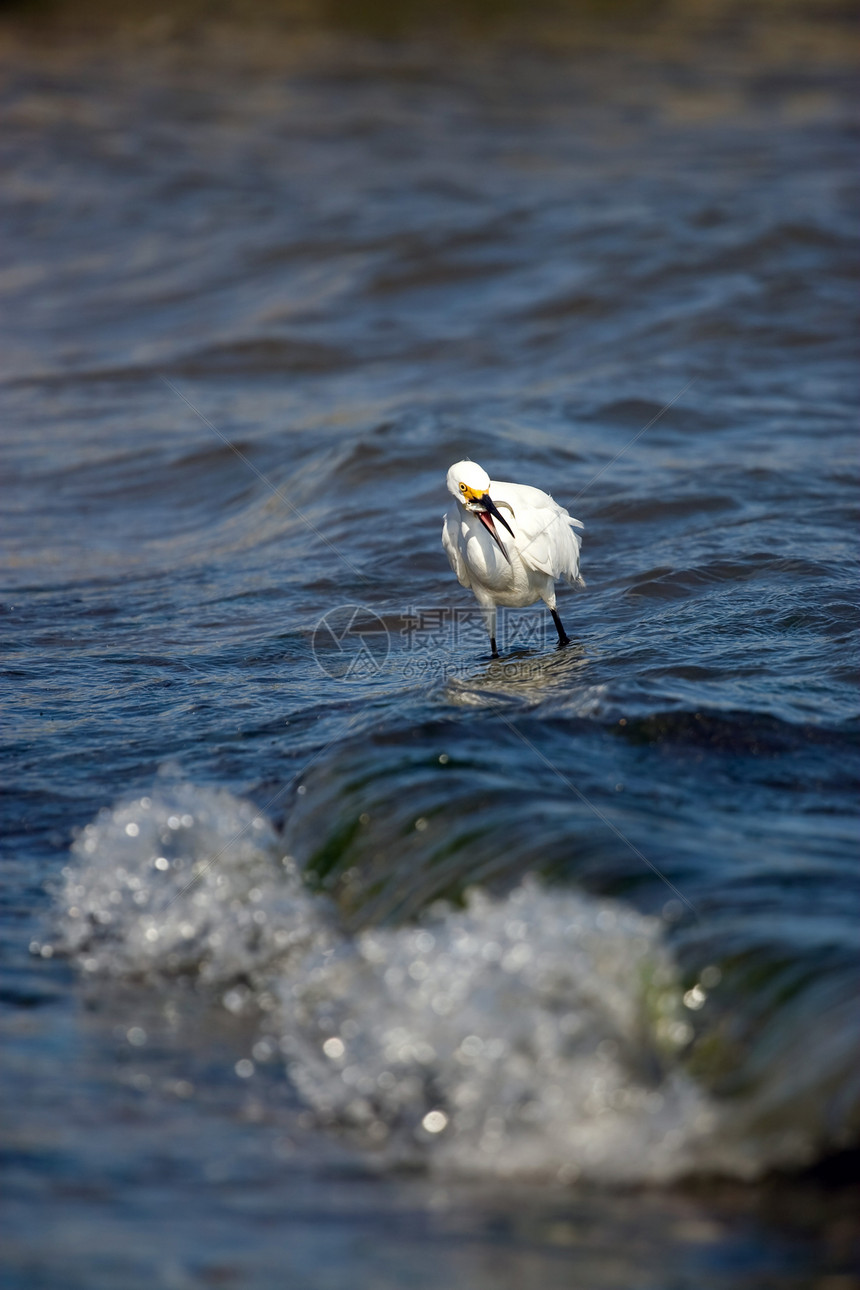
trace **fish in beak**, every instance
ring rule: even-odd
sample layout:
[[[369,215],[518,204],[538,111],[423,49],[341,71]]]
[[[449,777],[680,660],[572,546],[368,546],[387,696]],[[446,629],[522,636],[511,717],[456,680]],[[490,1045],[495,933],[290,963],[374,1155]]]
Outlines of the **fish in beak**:
[[[496,503],[491,498],[488,492],[469,504],[469,509],[476,513],[509,563],[510,559],[504,545],[499,536],[494,523],[494,518],[514,537],[513,531],[508,523],[501,514]],[[501,503],[508,509],[513,513],[513,509],[506,503]]]

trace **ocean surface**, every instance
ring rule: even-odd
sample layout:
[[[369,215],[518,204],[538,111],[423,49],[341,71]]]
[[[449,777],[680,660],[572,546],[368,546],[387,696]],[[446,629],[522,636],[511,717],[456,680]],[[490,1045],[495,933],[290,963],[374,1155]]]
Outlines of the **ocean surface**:
[[[325,21],[154,16],[124,23],[7,13],[0,35],[3,164],[0,346],[2,605],[2,1043],[4,1287],[74,1290],[288,1286],[293,1290],[562,1290],[847,1290],[858,1282],[856,1153],[860,1134],[857,830],[857,177],[851,36],[838,7],[816,14],[789,4],[742,13],[712,5],[578,23],[558,10],[522,29],[488,7],[462,27],[378,29],[386,8],[330,6]],[[504,613],[494,662],[470,594],[458,586],[439,544],[448,465],[467,455],[496,477],[544,487],[583,522],[584,591],[560,590],[558,607],[573,644],[560,652],[544,607]]]

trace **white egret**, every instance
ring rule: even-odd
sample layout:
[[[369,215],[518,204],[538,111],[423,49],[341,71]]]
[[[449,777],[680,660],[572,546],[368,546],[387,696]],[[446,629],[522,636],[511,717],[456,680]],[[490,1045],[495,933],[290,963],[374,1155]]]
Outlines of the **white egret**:
[[[449,468],[446,487],[456,500],[445,514],[441,541],[461,585],[471,588],[482,609],[491,644],[492,657],[498,657],[496,641],[497,607],[525,607],[543,599],[550,611],[558,633],[558,648],[570,643],[556,609],[555,581],[561,577],[575,586],[585,586],[579,570],[580,536],[573,530],[584,526],[574,518],[548,494],[531,486],[492,480],[477,463],[465,459]],[[500,535],[494,520],[504,528],[509,536]],[[510,520],[501,514],[501,508],[509,512]]]

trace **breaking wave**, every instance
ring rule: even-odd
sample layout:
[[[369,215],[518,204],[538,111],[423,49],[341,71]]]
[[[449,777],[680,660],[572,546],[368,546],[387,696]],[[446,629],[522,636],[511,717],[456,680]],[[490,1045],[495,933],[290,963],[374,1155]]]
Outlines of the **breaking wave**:
[[[801,1135],[772,1131],[757,1140],[744,1100],[714,1099],[687,1071],[686,1056],[717,968],[684,993],[658,919],[645,917],[618,903],[525,882],[500,899],[473,889],[462,908],[437,902],[414,926],[346,932],[333,901],[309,889],[272,826],[253,805],[227,793],[180,784],[100,812],[74,842],[74,862],[65,869],[59,944],[88,975],[138,979],[147,989],[167,989],[182,976],[219,995],[227,1009],[258,1018],[257,1058],[278,1059],[316,1122],[347,1134],[386,1164],[416,1163],[464,1174],[589,1178],[607,1182],[664,1182],[694,1171],[752,1176],[778,1163],[803,1163],[814,1147]]]

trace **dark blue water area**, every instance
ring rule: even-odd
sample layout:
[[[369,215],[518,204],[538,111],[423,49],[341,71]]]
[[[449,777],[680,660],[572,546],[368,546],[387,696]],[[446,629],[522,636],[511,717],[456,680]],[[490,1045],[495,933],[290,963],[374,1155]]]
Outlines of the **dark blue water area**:
[[[11,24],[4,31],[2,343],[2,953],[0,976],[9,1286],[402,1286],[825,1287],[853,1285],[858,1122],[857,853],[857,191],[848,45],[838,11],[747,29],[660,26],[622,41],[554,18],[553,35],[378,39],[352,30],[223,25],[113,33]],[[559,589],[566,650],[542,607],[501,612],[500,659],[492,661],[474,601],[449,570],[440,542],[447,466],[467,455],[503,480],[543,487],[582,521],[584,590]]]

